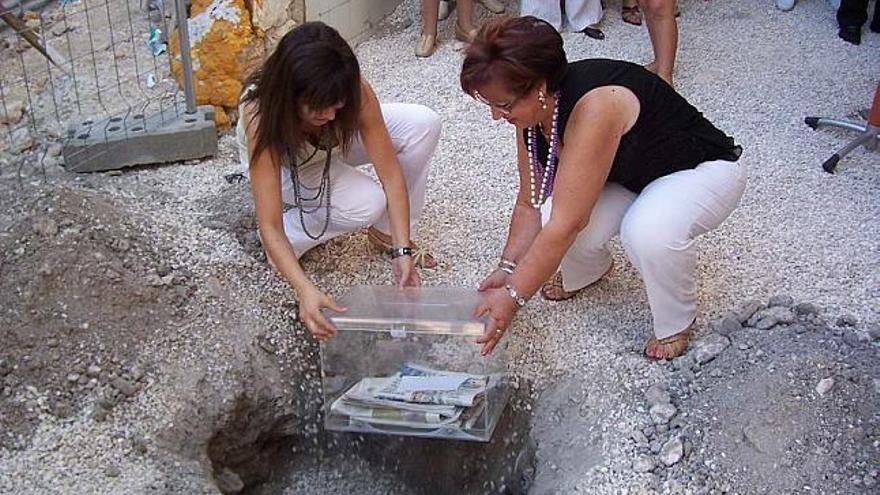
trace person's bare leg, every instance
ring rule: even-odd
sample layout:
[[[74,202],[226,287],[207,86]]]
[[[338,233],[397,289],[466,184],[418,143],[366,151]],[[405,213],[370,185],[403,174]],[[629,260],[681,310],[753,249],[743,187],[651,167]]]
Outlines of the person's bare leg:
[[[675,0],[639,0],[649,32],[655,57],[653,62],[645,67],[657,74],[671,85],[673,81],[673,74],[678,38],[677,24],[674,15]]]
[[[457,16],[458,16],[457,21],[458,25],[466,32],[470,33],[475,27],[473,23],[473,0],[457,0],[456,4]]]
[[[422,30],[422,34],[437,36],[437,29],[439,10],[439,0],[421,0]]]

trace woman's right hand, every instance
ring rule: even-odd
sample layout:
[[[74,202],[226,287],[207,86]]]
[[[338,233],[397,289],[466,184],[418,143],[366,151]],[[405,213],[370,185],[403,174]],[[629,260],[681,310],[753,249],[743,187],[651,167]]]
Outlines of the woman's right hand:
[[[299,318],[305,325],[315,338],[324,343],[335,335],[336,329],[321,311],[326,308],[339,312],[345,312],[347,309],[339,305],[330,297],[315,287],[313,286],[300,293],[299,302]]]
[[[487,290],[506,287],[508,274],[497,267],[493,272],[488,275],[481,283],[479,287],[479,291],[482,292]]]

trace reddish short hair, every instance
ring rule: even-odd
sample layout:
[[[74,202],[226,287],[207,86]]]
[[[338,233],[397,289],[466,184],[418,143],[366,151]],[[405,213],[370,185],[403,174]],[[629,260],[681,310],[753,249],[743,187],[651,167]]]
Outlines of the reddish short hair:
[[[504,17],[492,19],[484,24],[473,41],[467,49],[460,76],[461,88],[470,95],[474,95],[476,90],[493,80],[499,79],[504,81],[509,91],[522,95],[531,89],[542,80],[546,80],[549,92],[558,89],[567,70],[567,59],[563,47],[562,37],[549,23],[532,16],[514,18]]]

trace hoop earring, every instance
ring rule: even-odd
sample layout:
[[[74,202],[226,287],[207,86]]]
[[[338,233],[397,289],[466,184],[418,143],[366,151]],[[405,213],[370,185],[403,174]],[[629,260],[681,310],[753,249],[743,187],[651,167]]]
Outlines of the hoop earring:
[[[542,110],[546,110],[547,108],[546,102],[546,98],[542,90],[539,90],[538,95],[538,99]]]

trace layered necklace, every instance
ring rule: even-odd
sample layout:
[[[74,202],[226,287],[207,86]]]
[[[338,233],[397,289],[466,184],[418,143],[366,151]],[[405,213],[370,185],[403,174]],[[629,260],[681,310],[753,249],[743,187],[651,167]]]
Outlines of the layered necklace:
[[[558,146],[559,142],[558,129],[558,123],[559,101],[561,94],[558,90],[554,95],[554,103],[547,161],[546,163],[542,163],[538,155],[536,132],[537,125],[529,127],[526,136],[526,143],[529,160],[531,197],[531,205],[538,210],[552,193],[558,162]]]
[[[299,176],[299,167],[295,161],[295,155],[289,151],[287,152],[288,166],[290,170],[295,202],[294,206],[298,209],[300,221],[304,233],[313,240],[318,240],[325,234],[329,226],[331,205],[330,169],[333,145],[330,136],[329,128],[324,128],[318,144],[310,156],[302,161],[301,164],[306,164],[322,149],[327,150],[320,181],[317,186],[311,187],[303,184]],[[314,234],[307,228],[305,216],[317,212],[320,208],[325,208],[325,215],[320,233]],[[308,191],[308,195],[304,194],[303,190]],[[308,203],[315,206],[307,206]]]

